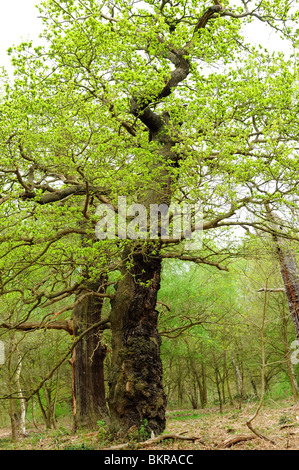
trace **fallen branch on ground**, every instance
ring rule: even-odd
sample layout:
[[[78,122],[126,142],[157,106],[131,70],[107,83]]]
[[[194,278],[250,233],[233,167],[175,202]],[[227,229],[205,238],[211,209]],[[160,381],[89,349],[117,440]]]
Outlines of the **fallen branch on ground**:
[[[281,430],[287,428],[298,426],[299,426],[299,423],[295,422],[296,423],[286,424],[281,426],[280,429]]]
[[[147,440],[142,442],[138,442],[134,443],[134,448],[140,447],[144,447],[149,446],[153,444],[158,443],[164,440],[171,439],[173,439],[188,440],[193,442],[197,440],[198,441],[202,444],[205,445],[204,443],[200,441],[197,437],[193,436],[190,437],[181,435],[184,433],[179,433],[181,434],[164,434]],[[126,443],[117,445],[104,449],[105,450],[121,450],[126,449],[131,447],[133,443],[132,442],[128,442]]]
[[[274,441],[266,436],[260,433],[259,431],[252,427],[251,423],[252,419],[246,423],[248,427],[256,436],[269,442],[275,445],[276,444],[275,441]]]
[[[255,439],[257,438],[257,436],[251,435],[239,435],[237,436],[231,437],[227,439],[221,444],[217,447],[221,447],[228,448],[240,442],[242,442]]]

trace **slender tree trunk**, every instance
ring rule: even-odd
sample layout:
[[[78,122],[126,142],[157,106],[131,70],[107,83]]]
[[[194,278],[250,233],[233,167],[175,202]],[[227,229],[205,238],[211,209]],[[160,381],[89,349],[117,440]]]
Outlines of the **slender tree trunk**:
[[[17,347],[17,349],[18,365],[16,371],[16,384],[18,389],[19,395],[21,412],[20,419],[20,433],[22,437],[23,437],[27,436],[26,429],[26,400],[23,396],[23,394],[20,382],[20,377],[22,366],[22,357]]]
[[[256,399],[260,398],[258,396],[258,392],[254,381],[249,368],[247,365],[247,368],[248,374],[250,381],[253,391],[255,397]]]
[[[184,391],[183,382],[181,371],[181,368],[179,366],[179,370],[178,385],[177,389],[178,393],[178,403],[181,408],[183,404]]]
[[[199,392],[199,396],[200,404],[201,408],[204,408],[205,404],[204,405],[203,394],[203,389],[202,382],[198,374],[195,374],[196,382]]]
[[[201,362],[201,378],[202,376],[201,385],[202,385],[200,393],[201,407],[204,409],[208,402],[207,379],[206,374],[206,367],[204,363],[205,362]]]
[[[218,396],[220,413],[224,412],[223,411],[223,404],[221,392],[221,378],[219,372],[218,364],[215,356],[213,352],[214,371],[215,373],[215,380],[217,392]]]
[[[167,401],[168,403],[172,401],[172,398],[175,394],[177,386],[178,385],[174,384],[172,389],[171,390],[170,392],[169,390],[169,394],[167,394]],[[170,387],[168,388],[170,389]]]
[[[125,435],[138,429],[143,425],[148,433],[154,432],[156,436],[164,431],[165,425],[165,418],[166,398],[162,384],[162,364],[160,356],[160,350],[161,340],[157,328],[158,311],[155,309],[158,291],[160,287],[161,267],[161,257],[155,247],[147,247],[147,251],[143,245],[143,252],[131,254],[132,267],[119,282],[114,299],[111,302],[112,357],[110,381],[109,405],[111,417],[111,432],[120,435]]]
[[[73,354],[71,362],[73,373],[73,399],[74,431],[81,428],[96,429],[98,420],[103,420],[108,421],[108,412],[106,404],[106,398],[104,378],[104,361],[106,353],[106,349],[101,343],[101,333],[93,329],[91,332],[85,335],[75,348]],[[103,299],[94,295],[89,295],[84,298],[74,308],[72,317],[74,324],[74,331],[75,337],[100,320],[103,302]],[[91,291],[102,293],[101,287],[103,279],[98,282],[88,282],[87,286]]]
[[[233,353],[231,353],[231,357],[233,366],[234,366],[235,380],[236,396],[240,396],[241,392],[241,380],[242,382],[241,374],[239,368],[237,364]]]
[[[192,389],[191,387],[189,397],[192,407],[193,410],[197,410],[198,408],[198,391],[196,385],[196,383],[192,383]]]
[[[232,398],[230,386],[229,381],[229,373],[227,365],[227,354],[225,350],[224,355],[224,382],[226,385],[227,390],[228,394],[228,397],[230,405],[233,405],[233,398]]]
[[[56,411],[56,407],[58,395],[59,386],[59,382],[60,368],[58,368],[57,371],[57,375],[55,391],[54,399],[52,407],[52,420],[54,429],[58,428],[57,427]]]
[[[16,398],[13,396],[16,391],[15,376],[16,371],[14,370],[13,361],[13,356],[16,349],[15,340],[13,336],[10,341],[8,360],[8,381],[9,391],[11,395],[9,399],[9,412],[11,424],[12,437],[12,441],[15,442],[19,440],[19,436],[18,432],[19,428],[19,415]]]
[[[45,422],[46,426],[47,429],[51,429],[52,425],[51,420],[49,418],[48,414],[45,409],[42,402],[39,390],[37,393],[37,396],[41,411]]]
[[[234,405],[234,401],[232,396],[229,380],[229,376],[228,369],[226,366],[225,374],[227,390],[228,394],[229,400],[230,405]]]
[[[188,363],[188,367],[190,370],[190,378],[191,382],[187,389],[187,395],[190,401],[191,405],[194,410],[198,409],[198,391],[199,387],[197,386],[196,367],[197,366],[193,367],[192,364],[192,357],[189,364]]]
[[[32,396],[31,401],[32,417],[32,421],[35,428],[38,429],[38,428],[35,417],[34,412],[35,414],[35,401],[34,403],[35,398],[36,397]]]
[[[219,374],[218,367],[216,367],[215,371],[215,375],[216,385],[219,402],[219,410],[222,415],[223,409],[223,403],[221,393],[220,385]]]
[[[199,396],[201,408],[205,407],[207,403],[207,393],[206,372],[206,368],[204,362],[202,361],[199,363],[194,361],[194,359],[191,354],[189,357],[189,362],[188,366],[192,373],[192,377],[194,377],[194,391],[196,391],[196,395],[197,407],[198,405],[198,393],[199,391]],[[202,347],[201,352],[202,354]]]
[[[54,424],[55,420],[55,416],[53,414],[53,407],[52,403],[51,390],[49,386],[45,383],[43,387],[44,393],[45,399],[46,397],[47,406],[46,410],[45,410],[47,422],[48,423],[47,427],[52,428],[52,426],[55,430],[55,426]]]
[[[219,371],[219,378],[221,383],[221,387],[222,399],[223,404],[226,404],[225,383],[225,363],[222,369],[222,377]]]
[[[15,442],[18,441],[19,437],[18,432],[19,422],[17,417],[16,404],[16,399],[14,398],[10,398],[9,403],[9,411],[11,423],[12,436],[12,440]]]
[[[244,376],[243,359],[241,355],[241,385],[240,394],[239,407],[240,411],[242,407],[242,403],[244,391]]]

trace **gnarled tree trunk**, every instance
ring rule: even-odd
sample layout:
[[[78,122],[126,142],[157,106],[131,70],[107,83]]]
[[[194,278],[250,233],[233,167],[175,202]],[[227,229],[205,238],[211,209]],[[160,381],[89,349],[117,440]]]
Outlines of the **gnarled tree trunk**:
[[[156,436],[165,429],[165,417],[166,397],[162,384],[162,364],[160,356],[160,348],[161,340],[157,328],[158,313],[156,309],[157,294],[160,287],[161,263],[161,257],[151,247],[146,251],[132,254],[133,261],[131,270],[127,272],[119,283],[114,300],[110,303],[112,307],[111,313],[112,347],[113,354],[111,368],[109,403],[111,419],[111,432],[123,435],[136,431],[142,426],[149,433],[154,432]]]

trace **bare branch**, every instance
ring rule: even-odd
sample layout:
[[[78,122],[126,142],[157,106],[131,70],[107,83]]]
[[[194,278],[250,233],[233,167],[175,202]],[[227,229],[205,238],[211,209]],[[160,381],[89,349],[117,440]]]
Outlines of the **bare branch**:
[[[149,439],[146,441],[140,442],[135,444],[135,448],[137,448],[149,446],[167,439],[182,440],[188,440],[194,442],[198,440],[200,440],[196,437],[192,436],[188,437],[186,436],[182,436],[183,432],[178,434],[163,434],[159,436]],[[120,450],[130,448],[132,445],[131,441],[126,443],[117,445],[104,449],[105,450]]]
[[[68,333],[72,335],[74,334],[73,323],[70,319],[65,321],[43,322],[31,321],[33,322],[25,322],[15,325],[8,323],[0,323],[0,328],[12,330],[23,331],[34,331],[43,329],[52,330],[64,330],[68,332]]]

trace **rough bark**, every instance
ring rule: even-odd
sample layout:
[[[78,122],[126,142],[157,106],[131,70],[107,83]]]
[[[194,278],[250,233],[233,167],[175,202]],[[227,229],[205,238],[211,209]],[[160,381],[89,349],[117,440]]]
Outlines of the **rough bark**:
[[[299,270],[295,256],[294,251],[287,247],[286,243],[281,241],[282,240],[277,241],[277,250],[278,258],[280,266],[281,273],[285,287],[288,303],[290,313],[294,324],[295,330],[296,339],[299,340]]]
[[[73,400],[74,430],[85,427],[92,429],[97,428],[97,422],[103,419],[107,422],[108,412],[106,405],[106,398],[104,378],[104,361],[106,353],[106,349],[101,343],[101,335],[97,330],[93,330],[86,334],[74,349],[71,362],[73,370]],[[75,306],[73,313],[74,330],[75,338],[89,327],[100,320],[103,302],[103,299],[92,295],[86,297]],[[101,286],[101,280],[97,283],[89,283],[88,287],[96,292]]]
[[[156,254],[152,247],[148,247],[147,252],[132,254],[132,267],[119,282],[115,297],[111,304],[112,355],[109,402],[111,422],[111,432],[125,435],[142,428],[148,433],[160,434],[165,429],[165,416],[166,398],[162,384],[162,363],[160,357],[160,350],[161,340],[157,328],[158,311],[156,309],[157,294],[160,286],[161,266],[161,256]]]
[[[273,238],[275,246],[281,274],[283,280],[289,308],[290,314],[294,324],[296,339],[299,340],[299,270],[294,249],[285,237],[279,235],[277,232],[281,232],[282,235],[285,235],[284,225],[280,218],[270,210],[269,206],[266,205],[267,214],[275,232]]]

